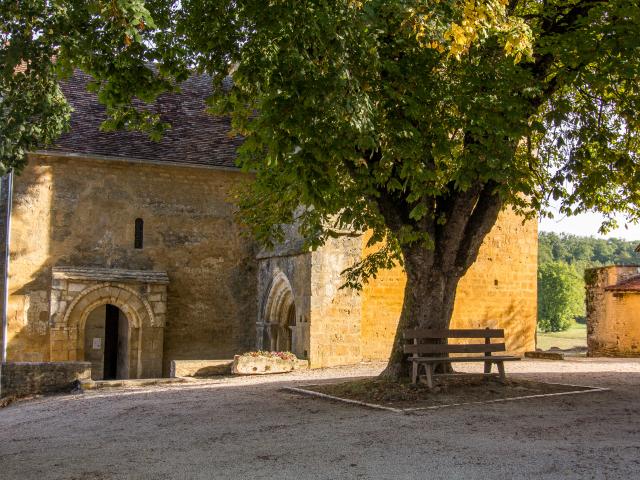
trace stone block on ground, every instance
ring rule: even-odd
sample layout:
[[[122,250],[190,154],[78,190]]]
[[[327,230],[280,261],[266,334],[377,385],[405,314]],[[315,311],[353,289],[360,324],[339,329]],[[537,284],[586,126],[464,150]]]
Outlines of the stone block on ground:
[[[227,375],[231,373],[231,367],[234,361],[230,359],[224,360],[175,360],[171,361],[170,372],[170,377],[206,377],[222,375]]]
[[[293,371],[296,363],[296,359],[285,359],[275,356],[271,357],[263,356],[235,355],[231,371],[235,375],[259,375],[279,373],[285,373]]]
[[[564,354],[561,352],[539,351],[528,351],[524,353],[526,358],[542,359],[553,360],[564,360]]]
[[[296,359],[294,362],[294,370],[300,370],[309,369],[310,365],[309,360],[300,359]]]

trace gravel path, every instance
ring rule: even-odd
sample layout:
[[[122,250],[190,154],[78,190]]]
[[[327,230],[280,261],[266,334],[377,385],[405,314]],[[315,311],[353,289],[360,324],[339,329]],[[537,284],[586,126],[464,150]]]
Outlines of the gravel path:
[[[279,376],[238,378],[192,382],[181,385],[91,392],[81,395],[64,395],[19,402],[0,410],[0,479],[285,479],[565,479],[640,479],[640,359],[574,359],[561,362],[527,360],[507,365],[507,373],[518,377],[558,382],[609,387],[612,391],[571,396],[449,408],[407,415],[362,408],[283,392],[281,387],[342,378],[373,375],[382,368],[377,364],[303,372]]]

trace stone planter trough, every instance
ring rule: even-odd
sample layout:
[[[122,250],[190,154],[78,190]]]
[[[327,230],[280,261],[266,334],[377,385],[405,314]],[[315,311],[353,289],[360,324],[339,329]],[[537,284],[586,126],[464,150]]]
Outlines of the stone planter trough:
[[[284,359],[277,357],[239,355],[235,355],[232,366],[232,373],[236,375],[247,375],[283,373],[291,372],[295,369],[296,359]]]

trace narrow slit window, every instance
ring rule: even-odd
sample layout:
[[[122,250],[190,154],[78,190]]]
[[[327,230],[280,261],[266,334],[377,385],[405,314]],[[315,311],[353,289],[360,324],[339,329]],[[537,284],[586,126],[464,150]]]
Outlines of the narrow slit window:
[[[135,230],[134,249],[143,249],[144,221],[140,218],[135,219]]]

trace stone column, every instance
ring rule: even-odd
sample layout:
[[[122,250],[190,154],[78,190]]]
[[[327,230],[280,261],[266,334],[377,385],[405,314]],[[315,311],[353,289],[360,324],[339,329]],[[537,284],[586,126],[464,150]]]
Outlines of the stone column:
[[[256,339],[255,346],[257,350],[263,350],[264,348],[264,344],[265,324],[263,323],[256,323]]]

